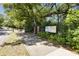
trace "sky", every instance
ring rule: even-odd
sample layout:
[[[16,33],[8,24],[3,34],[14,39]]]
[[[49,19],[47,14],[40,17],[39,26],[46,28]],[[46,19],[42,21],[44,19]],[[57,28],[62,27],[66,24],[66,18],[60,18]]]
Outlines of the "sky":
[[[4,14],[4,9],[2,4],[0,4],[0,14]]]

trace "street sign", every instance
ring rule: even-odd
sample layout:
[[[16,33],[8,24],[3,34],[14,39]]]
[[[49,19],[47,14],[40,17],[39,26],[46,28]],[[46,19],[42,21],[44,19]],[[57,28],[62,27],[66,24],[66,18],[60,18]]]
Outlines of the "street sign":
[[[46,32],[56,33],[56,26],[46,26],[45,29]]]

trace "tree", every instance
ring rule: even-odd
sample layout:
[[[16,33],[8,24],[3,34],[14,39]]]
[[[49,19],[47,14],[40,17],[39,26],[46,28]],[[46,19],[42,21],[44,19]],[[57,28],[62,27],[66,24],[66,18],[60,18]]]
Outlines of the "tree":
[[[29,31],[34,31],[34,33],[35,33],[40,30],[41,25],[42,27],[43,22],[47,21],[45,19],[45,18],[51,16],[52,15],[56,15],[58,23],[57,24],[57,34],[59,30],[59,25],[61,21],[63,24],[63,21],[66,17],[68,13],[68,11],[71,7],[75,5],[76,4],[58,4],[54,3],[40,4],[29,4],[31,3],[27,4],[29,3],[25,4],[20,4],[22,3],[19,4],[4,4],[5,9],[9,12],[6,13],[11,17],[9,18],[14,19],[18,21],[21,21],[25,20],[25,26],[24,24],[25,28],[25,32],[26,30]],[[63,20],[60,20],[61,19]]]
[[[79,10],[76,10],[70,9],[68,12],[65,22],[66,25],[71,29],[76,29],[79,25]]]
[[[42,16],[48,12],[48,9],[41,6],[43,5],[39,4],[9,4],[11,5],[7,4],[8,5],[4,4],[4,7],[7,9],[9,9],[9,12],[7,13],[10,17],[12,19],[13,18],[19,21],[20,20],[21,21],[25,20],[25,31],[28,27],[28,30],[32,30],[33,32],[32,28],[33,29],[34,26],[34,30],[35,32],[33,33],[36,33],[36,28],[37,30],[38,26],[41,26],[42,22],[46,20],[42,20],[46,18],[42,17]],[[38,28],[37,32],[39,30]],[[19,6],[20,6],[20,7],[19,8]],[[29,28],[30,28],[31,29],[29,29]]]
[[[3,25],[4,19],[4,17],[1,13],[0,15],[0,29]]]

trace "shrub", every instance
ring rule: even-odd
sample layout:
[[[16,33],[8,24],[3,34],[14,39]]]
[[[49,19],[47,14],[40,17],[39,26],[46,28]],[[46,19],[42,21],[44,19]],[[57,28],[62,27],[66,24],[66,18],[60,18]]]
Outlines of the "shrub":
[[[57,38],[57,42],[62,45],[63,44],[65,44],[65,38],[60,35],[58,35]]]
[[[66,44],[70,46],[71,48],[75,49],[79,49],[79,28],[78,28],[74,30],[70,30],[66,36]]]
[[[37,35],[42,38],[48,39],[48,38],[50,34],[46,32],[39,32]]]
[[[50,35],[48,39],[48,41],[53,43],[57,43],[56,39],[58,38],[54,35]]]
[[[51,42],[55,44],[65,44],[65,39],[60,35],[50,35],[49,40],[48,38],[49,42]]]
[[[72,46],[72,42],[73,34],[72,36],[73,32],[72,30],[68,30],[68,31],[65,35],[65,37],[64,37],[66,41],[66,45]]]
[[[75,29],[72,35],[73,35],[73,36],[72,40],[74,41],[72,41],[73,45],[72,47],[75,49],[79,49],[79,28],[78,28],[76,29]]]

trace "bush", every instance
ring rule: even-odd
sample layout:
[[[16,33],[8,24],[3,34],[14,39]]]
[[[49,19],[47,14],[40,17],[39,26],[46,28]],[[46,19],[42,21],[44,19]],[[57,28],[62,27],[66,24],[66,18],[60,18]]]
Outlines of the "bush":
[[[57,42],[62,45],[65,44],[65,38],[60,35],[58,35],[57,38]]]
[[[79,49],[79,28],[75,29],[72,35],[73,35],[72,41],[73,45],[72,47],[75,49]]]
[[[66,37],[66,44],[70,46],[72,48],[76,50],[77,49],[79,49],[79,28],[76,28],[78,29],[68,31],[68,34],[67,32],[65,39]]]
[[[50,34],[46,32],[39,32],[37,35],[42,38],[47,39],[48,39],[48,38]]]
[[[50,35],[48,40],[50,41],[48,42],[51,42],[55,44],[65,44],[65,39],[60,35]]]
[[[45,32],[39,32],[38,35],[40,37],[46,39],[50,42],[54,44],[65,44],[65,40],[64,37],[60,36],[62,35],[53,34]]]

